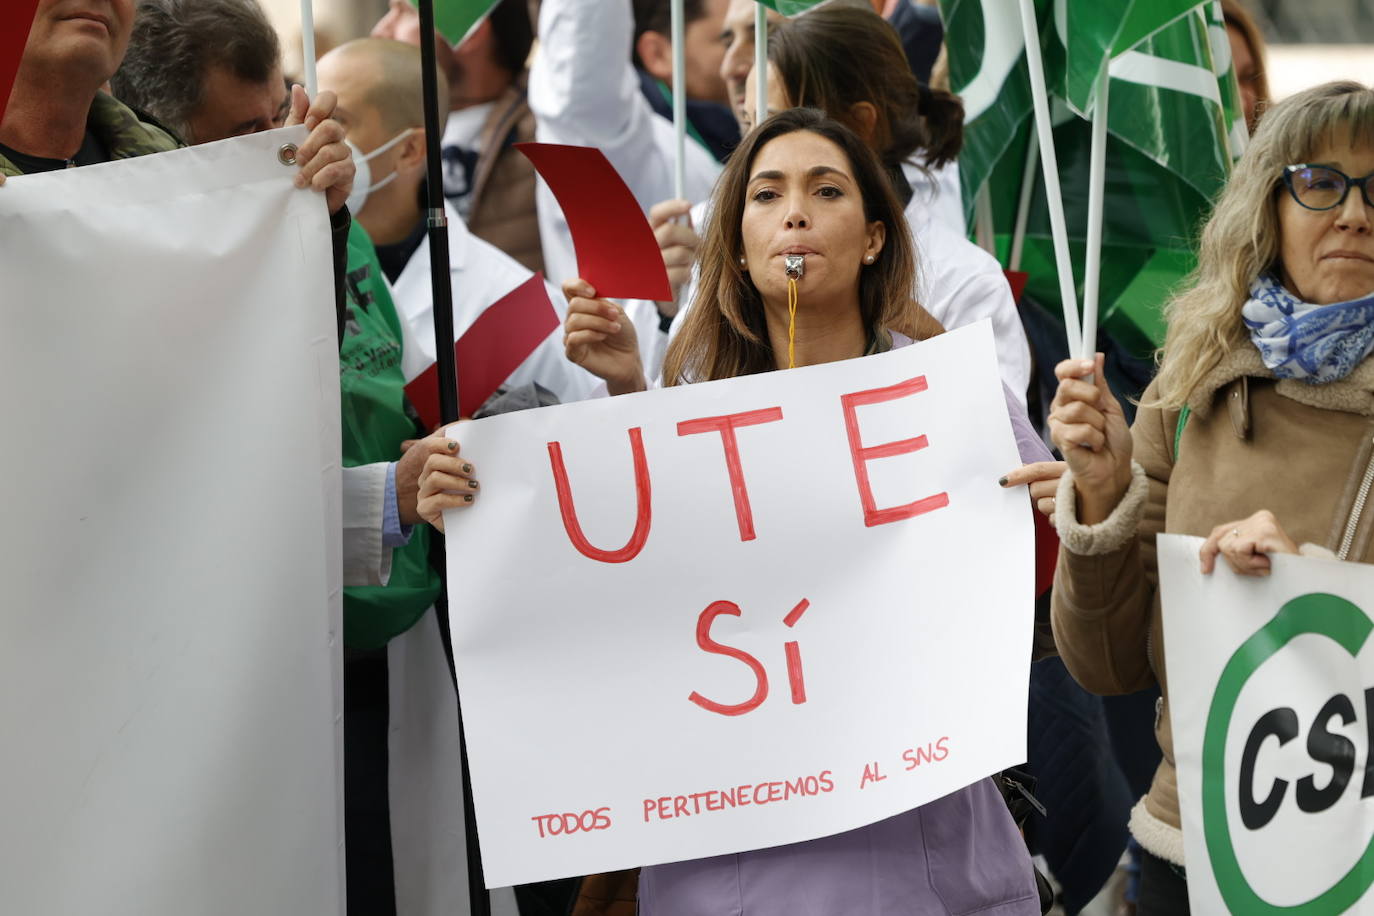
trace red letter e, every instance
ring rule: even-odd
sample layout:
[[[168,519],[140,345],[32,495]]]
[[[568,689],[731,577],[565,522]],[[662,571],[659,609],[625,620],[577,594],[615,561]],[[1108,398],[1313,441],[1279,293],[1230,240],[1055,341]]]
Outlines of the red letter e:
[[[899,506],[881,509],[877,508],[867,468],[868,461],[915,452],[928,446],[928,438],[923,435],[910,439],[869,447],[863,447],[857,416],[857,407],[894,400],[926,391],[928,384],[923,375],[895,385],[841,396],[848,439],[864,514],[865,526],[872,527],[909,518],[949,505],[948,495],[944,492]]]

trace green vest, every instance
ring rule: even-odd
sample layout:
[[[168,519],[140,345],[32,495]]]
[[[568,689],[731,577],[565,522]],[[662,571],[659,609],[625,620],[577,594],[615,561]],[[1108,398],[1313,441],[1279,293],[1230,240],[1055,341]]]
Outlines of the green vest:
[[[401,441],[417,437],[417,426],[407,413],[402,370],[402,337],[400,321],[370,239],[355,220],[349,234],[346,288],[348,303],[340,362],[343,466],[348,467],[397,460]],[[350,648],[378,648],[414,625],[440,594],[440,577],[428,562],[430,539],[428,525],[417,525],[408,544],[394,550],[389,581],[386,587],[353,587],[344,589],[344,644]]]

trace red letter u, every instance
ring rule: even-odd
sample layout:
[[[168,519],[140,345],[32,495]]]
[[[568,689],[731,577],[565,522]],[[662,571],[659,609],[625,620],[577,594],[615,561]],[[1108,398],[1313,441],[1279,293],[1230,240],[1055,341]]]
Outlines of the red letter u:
[[[629,541],[623,548],[613,551],[602,550],[591,545],[584,534],[578,520],[559,442],[549,442],[548,446],[561,517],[566,531],[574,547],[585,556],[606,563],[623,563],[632,560],[643,548],[647,540],[651,523],[651,487],[649,471],[643,447],[641,429],[637,427],[628,431],[632,449],[637,502],[637,516],[634,531]]]

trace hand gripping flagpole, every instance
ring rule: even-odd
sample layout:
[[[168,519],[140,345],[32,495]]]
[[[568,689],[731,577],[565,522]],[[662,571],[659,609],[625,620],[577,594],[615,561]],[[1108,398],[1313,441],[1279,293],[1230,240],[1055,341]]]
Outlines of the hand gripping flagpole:
[[[1091,360],[1096,352],[1105,184],[1106,144],[1108,129],[1108,113],[1109,61],[1104,61],[1098,83],[1092,121],[1089,185],[1088,220],[1086,236],[1086,257],[1081,347],[1076,356]]]
[[[1083,340],[1079,319],[1076,293],[1052,130],[1052,125],[1040,46],[1039,32],[1033,0],[1019,0],[1025,43],[1025,53],[1029,73],[1036,127],[1050,219],[1069,353],[1080,353]]]
[[[454,342],[453,301],[448,227],[445,208],[441,162],[439,113],[448,109],[447,101],[438,99],[436,37],[433,0],[419,0],[427,165],[427,222],[430,259],[439,402],[442,423],[449,424],[459,420],[459,409]],[[490,897],[486,890],[475,818],[466,744],[460,701],[458,717],[470,916],[490,916]],[[454,659],[449,628],[445,618],[439,628],[450,665]]]

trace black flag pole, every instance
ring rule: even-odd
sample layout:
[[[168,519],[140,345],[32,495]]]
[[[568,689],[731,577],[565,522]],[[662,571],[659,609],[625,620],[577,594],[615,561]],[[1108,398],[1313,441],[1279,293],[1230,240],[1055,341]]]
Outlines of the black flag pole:
[[[447,101],[438,99],[436,33],[432,0],[417,0],[420,15],[427,163],[427,226],[430,257],[440,414],[442,423],[449,424],[460,419],[454,344],[453,295],[451,282],[449,238],[441,166],[439,113],[448,109]],[[490,897],[486,890],[474,811],[466,741],[460,702],[458,718],[468,886],[471,916],[490,916]],[[440,615],[440,633],[452,673],[454,660],[445,602],[444,613]]]

